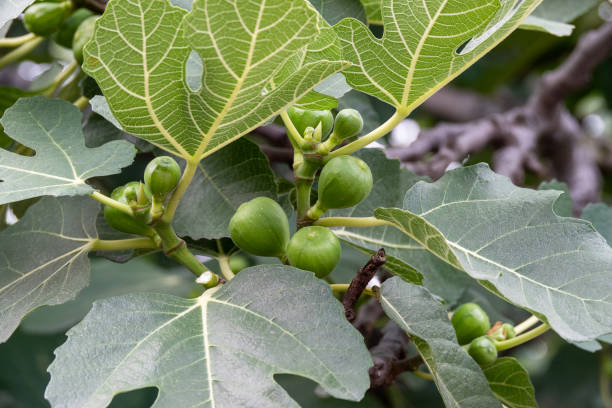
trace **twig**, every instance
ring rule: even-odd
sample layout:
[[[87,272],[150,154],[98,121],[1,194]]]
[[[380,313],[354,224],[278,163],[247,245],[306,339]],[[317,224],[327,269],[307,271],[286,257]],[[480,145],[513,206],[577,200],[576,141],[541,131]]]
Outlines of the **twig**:
[[[359,270],[357,274],[352,280],[343,298],[342,303],[344,307],[346,319],[350,322],[354,322],[356,317],[355,312],[355,306],[358,299],[370,281],[374,276],[378,270],[386,261],[384,248],[381,248],[375,253],[364,267]]]
[[[374,365],[369,369],[370,383],[370,388],[375,388],[387,386],[391,384],[397,375],[394,365],[399,361],[404,360],[409,339],[402,329],[398,325],[391,321],[383,328],[383,335],[379,343],[370,349],[370,351]]]

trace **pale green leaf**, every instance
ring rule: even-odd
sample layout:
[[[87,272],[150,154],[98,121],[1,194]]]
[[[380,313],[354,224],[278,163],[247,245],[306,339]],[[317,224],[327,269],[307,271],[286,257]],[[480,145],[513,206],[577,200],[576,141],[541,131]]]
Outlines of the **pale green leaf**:
[[[99,257],[91,258],[90,279],[88,286],[79,293],[74,300],[60,305],[42,307],[25,317],[21,324],[20,329],[30,333],[42,334],[63,332],[79,322],[88,313],[94,301],[115,296],[138,292],[152,292],[172,294],[178,296],[187,296],[195,284],[194,276],[180,264],[176,263],[169,267],[159,262],[159,256],[148,256],[135,258],[126,263],[118,264]]]
[[[35,1],[33,0],[3,0],[0,4],[0,28],[10,21],[18,17],[22,12],[22,11]]]
[[[56,351],[56,359],[50,367],[51,381],[45,395],[55,407],[105,407],[116,393],[151,386],[160,389],[154,407],[288,407],[298,406],[273,379],[273,374],[288,373],[303,376],[317,382],[334,397],[353,400],[360,400],[369,386],[368,368],[372,363],[361,336],[345,319],[341,306],[333,297],[328,285],[308,272],[285,266],[266,265],[245,269],[225,285],[205,292],[200,298],[190,300],[162,294],[135,294],[97,302],[83,321],[68,332],[68,341]]]
[[[406,193],[403,209],[391,208],[375,210],[376,217],[390,222],[441,259],[479,280],[489,289],[546,320],[559,335],[570,341],[591,340],[612,331],[612,249],[587,221],[561,217],[554,213],[553,206],[561,192],[555,191],[538,191],[516,187],[505,177],[495,174],[485,164],[451,170],[435,183],[418,182]]]
[[[535,391],[529,377],[529,373],[525,369],[515,358],[509,357],[502,357],[497,359],[494,363],[483,368],[484,373],[494,394],[501,401],[509,408],[537,408],[538,406],[535,396]]]
[[[268,160],[257,145],[247,140],[238,140],[210,156],[206,160],[199,163],[195,176],[177,210],[173,224],[177,233],[182,236],[188,236],[194,239],[206,238],[211,239],[225,237],[229,237],[229,222],[240,204],[259,196],[265,196],[277,199],[277,187],[274,174],[271,169]]]
[[[417,348],[434,379],[446,407],[492,408],[501,406],[489,388],[487,381],[478,365],[457,342],[455,332],[449,320],[445,307],[424,288],[404,281],[395,277],[383,282],[380,298],[380,302],[385,313],[407,333]]]
[[[0,204],[46,195],[60,196],[89,194],[95,190],[85,182],[88,178],[119,173],[122,168],[132,163],[136,150],[126,141],[114,141],[97,148],[86,148],[81,127],[81,113],[78,108],[66,101],[39,97],[19,99],[11,108],[7,109],[1,121],[7,134],[20,143],[35,150],[36,154],[32,157],[24,156],[4,150],[0,151]]]
[[[72,299],[89,282],[89,262],[87,254],[92,241],[98,237],[95,227],[96,216],[100,208],[99,204],[92,199],[79,197],[59,198],[45,197],[31,207],[26,214],[19,222],[0,233],[0,341],[5,341],[11,334],[25,315],[40,306],[59,304]]]
[[[337,24],[335,28],[343,45],[343,57],[354,64],[343,72],[353,88],[374,96],[408,113],[449,81],[467,68],[512,32],[529,13],[539,4],[541,0],[507,0],[501,6],[499,0],[383,0],[382,13],[384,32],[382,39],[377,39],[362,22],[352,19],[346,19]]]
[[[307,0],[275,0],[235,3],[219,0],[195,0],[191,13],[173,6],[166,0],[115,0],[109,3],[103,16],[97,23],[94,37],[86,48],[84,70],[97,80],[113,113],[125,131],[148,141],[166,150],[192,161],[198,161],[267,121],[309,92],[314,86],[346,65],[340,58],[304,62],[304,50],[317,40],[325,22]],[[203,60],[202,86],[195,92],[190,89],[185,79],[185,64],[192,50]],[[276,72],[288,60],[293,60],[297,55],[302,63],[296,62],[279,77]],[[333,49],[333,44],[326,43],[321,52]],[[324,39],[330,39],[329,28]]]

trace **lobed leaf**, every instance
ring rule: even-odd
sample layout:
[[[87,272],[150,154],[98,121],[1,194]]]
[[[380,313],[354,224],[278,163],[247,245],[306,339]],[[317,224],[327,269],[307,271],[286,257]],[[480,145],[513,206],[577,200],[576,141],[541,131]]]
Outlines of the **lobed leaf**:
[[[528,14],[539,4],[542,0],[506,0],[501,5],[499,0],[436,0],[432,1],[410,0],[382,0],[382,16],[384,31],[382,39],[377,39],[362,22],[352,19],[346,19],[334,26],[340,38],[345,58],[353,64],[343,71],[348,83],[356,89],[374,96],[405,112],[409,112],[449,81],[467,68],[513,31]]]
[[[517,305],[529,310],[550,324],[555,331],[569,342],[591,340],[612,331],[612,249],[587,221],[561,217],[552,210],[561,192],[555,191],[538,191],[516,187],[505,177],[495,174],[485,164],[451,170],[435,183],[418,182],[405,195],[403,209],[381,207],[375,211],[375,217],[388,221],[441,259],[479,280],[487,288]]]
[[[100,206],[93,200],[81,197],[61,198],[45,197],[31,207],[23,218],[16,224],[0,232],[0,342],[6,341],[17,327],[24,316],[40,306],[60,304],[72,299],[89,282],[89,261],[87,255],[91,242],[97,238],[95,222]]]
[[[305,95],[317,84],[346,65],[339,56],[308,62],[306,49],[320,39],[319,32],[325,33],[315,52],[327,53],[334,50],[335,35],[331,29],[324,30],[326,24],[307,0],[272,0],[253,2],[231,2],[219,0],[194,0],[191,12],[173,6],[166,0],[111,0],[96,27],[94,37],[85,50],[84,70],[97,80],[115,117],[126,131],[190,161],[197,161],[237,139],[268,120]],[[193,50],[202,60],[202,84],[198,91],[192,91],[186,82],[185,65]],[[277,75],[281,66],[285,67],[281,76]],[[287,62],[292,61],[291,70]]]
[[[274,374],[287,373],[303,376],[317,382],[334,397],[355,400],[361,399],[369,386],[368,369],[372,362],[361,336],[345,319],[340,305],[333,297],[328,285],[314,277],[312,273],[289,267],[268,265],[250,268],[242,271],[226,285],[207,291],[198,299],[186,299],[160,294],[136,294],[96,302],[92,310],[81,323],[68,332],[68,341],[56,351],[56,359],[50,367],[51,381],[45,394],[54,407],[105,407],[116,393],[150,386],[159,387],[159,393],[153,407],[235,407],[240,406],[277,407],[297,407],[296,403],[273,379]]]
[[[22,98],[6,111],[1,121],[7,134],[20,143],[35,150],[34,157],[24,156],[0,149],[0,204],[46,195],[60,196],[89,194],[95,190],[85,182],[89,178],[119,173],[122,168],[132,163],[136,150],[126,141],[114,141],[97,148],[86,148],[81,127],[81,113],[78,108],[66,101],[49,99],[38,96],[31,98]]]
[[[489,388],[487,381],[478,365],[457,342],[455,332],[449,320],[445,307],[424,288],[404,281],[397,277],[385,281],[382,286],[380,302],[384,312],[408,334],[419,352],[433,377],[446,407],[492,408],[501,406]]]

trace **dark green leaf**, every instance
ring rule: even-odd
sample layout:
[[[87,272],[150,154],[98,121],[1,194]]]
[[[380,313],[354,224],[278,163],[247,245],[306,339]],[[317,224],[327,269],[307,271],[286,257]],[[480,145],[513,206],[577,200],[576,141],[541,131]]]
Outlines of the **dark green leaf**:
[[[483,371],[493,392],[497,397],[501,401],[509,408],[537,408],[538,406],[535,397],[535,392],[528,373],[516,359],[511,357],[503,357],[497,359],[494,363],[484,368]]]

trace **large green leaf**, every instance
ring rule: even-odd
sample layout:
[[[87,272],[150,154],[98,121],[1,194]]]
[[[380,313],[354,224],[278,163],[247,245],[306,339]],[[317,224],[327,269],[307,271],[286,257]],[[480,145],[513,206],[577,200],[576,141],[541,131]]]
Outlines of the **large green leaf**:
[[[612,208],[603,203],[597,203],[593,204],[590,204],[585,207],[581,215],[582,218],[592,223],[595,228],[606,240],[611,247],[612,245]]]
[[[270,167],[268,160],[257,145],[247,140],[238,140],[210,156],[204,161],[200,162],[195,176],[177,210],[174,222],[175,229],[180,236],[188,236],[194,239],[205,238],[209,239],[225,237],[229,237],[229,221],[240,204],[258,196],[265,196],[276,199],[277,195],[277,187],[274,175]]]
[[[97,22],[94,37],[86,48],[84,70],[97,80],[114,115],[126,131],[191,161],[197,161],[261,125],[310,91],[317,83],[347,65],[338,58],[310,61],[306,56],[333,50],[336,38],[333,32],[307,0],[273,0],[235,3],[219,0],[195,0],[191,13],[173,6],[166,0],[111,0],[102,18]],[[197,52],[203,63],[202,85],[194,92],[186,85],[185,66],[191,51]],[[311,54],[303,50],[321,38],[323,42]],[[281,65],[283,76],[277,75]]]
[[[431,374],[447,407],[493,408],[502,406],[490,390],[485,377],[477,364],[457,342],[456,336],[445,307],[424,288],[404,281],[397,276],[383,282],[380,298],[380,302],[385,313],[408,334],[421,355]]]
[[[315,277],[312,273],[285,266],[266,265],[243,270],[226,285],[205,292],[200,298],[187,300],[169,295],[153,294],[130,295],[97,302],[83,321],[68,332],[68,341],[56,351],[56,359],[50,367],[51,379],[46,395],[53,406],[80,407],[105,407],[115,393],[150,386],[159,387],[159,395],[153,407],[296,407],[297,405],[273,379],[274,374],[289,373],[306,377],[321,384],[326,391],[338,398],[360,400],[369,386],[368,369],[372,362],[361,336],[345,319],[340,305],[333,297],[328,285]]]
[[[343,45],[343,57],[354,64],[343,72],[351,87],[374,96],[408,113],[441,87],[467,68],[513,31],[528,14],[539,4],[541,0],[507,0],[501,6],[499,0],[382,0],[382,17],[384,25],[384,36],[378,40],[363,23],[353,19],[346,19],[337,24],[335,28]]]
[[[72,299],[89,282],[89,261],[87,256],[92,240],[96,239],[95,219],[100,207],[94,200],[79,197],[67,198],[59,198],[45,197],[31,207],[26,214],[19,222],[0,233],[0,341],[5,341],[11,334],[25,315],[40,306],[59,304]]]
[[[552,210],[560,191],[538,191],[516,187],[505,177],[495,174],[485,164],[451,170],[435,183],[418,182],[406,193],[403,208],[380,208],[375,211],[376,217],[390,222],[441,259],[481,281],[489,289],[499,294],[518,306],[528,309],[549,323],[556,332],[569,341],[591,340],[612,331],[612,249],[587,221],[561,217]]]
[[[346,242],[371,254],[383,246],[387,254],[386,268],[404,279],[413,283],[421,283],[437,295],[444,297],[447,301],[452,302],[458,298],[471,280],[468,276],[438,258],[417,242],[409,238],[395,228],[383,226],[371,228],[338,228],[333,230],[337,236]],[[376,181],[369,196],[357,206],[347,209],[330,211],[329,216],[362,217],[371,216],[377,207],[401,207],[404,193],[417,182],[424,179],[408,171],[400,168],[399,160],[387,158],[383,152],[377,149],[365,149],[355,154],[368,164]]]
[[[535,391],[529,377],[529,373],[525,369],[515,358],[509,357],[503,357],[498,359],[493,363],[483,368],[484,373],[494,394],[509,408],[537,408],[538,406],[535,396]]]
[[[24,9],[34,2],[34,0],[3,0],[0,4],[0,28],[4,28],[2,27],[11,20],[17,18],[21,14]]]
[[[95,190],[85,182],[89,178],[117,173],[132,162],[136,151],[127,141],[114,141],[97,148],[91,149],[85,147],[81,125],[81,111],[67,101],[50,99],[39,97],[20,99],[11,108],[7,109],[1,121],[7,134],[17,141],[35,150],[36,154],[32,157],[24,156],[0,149],[0,204],[46,195],[85,195]]]

